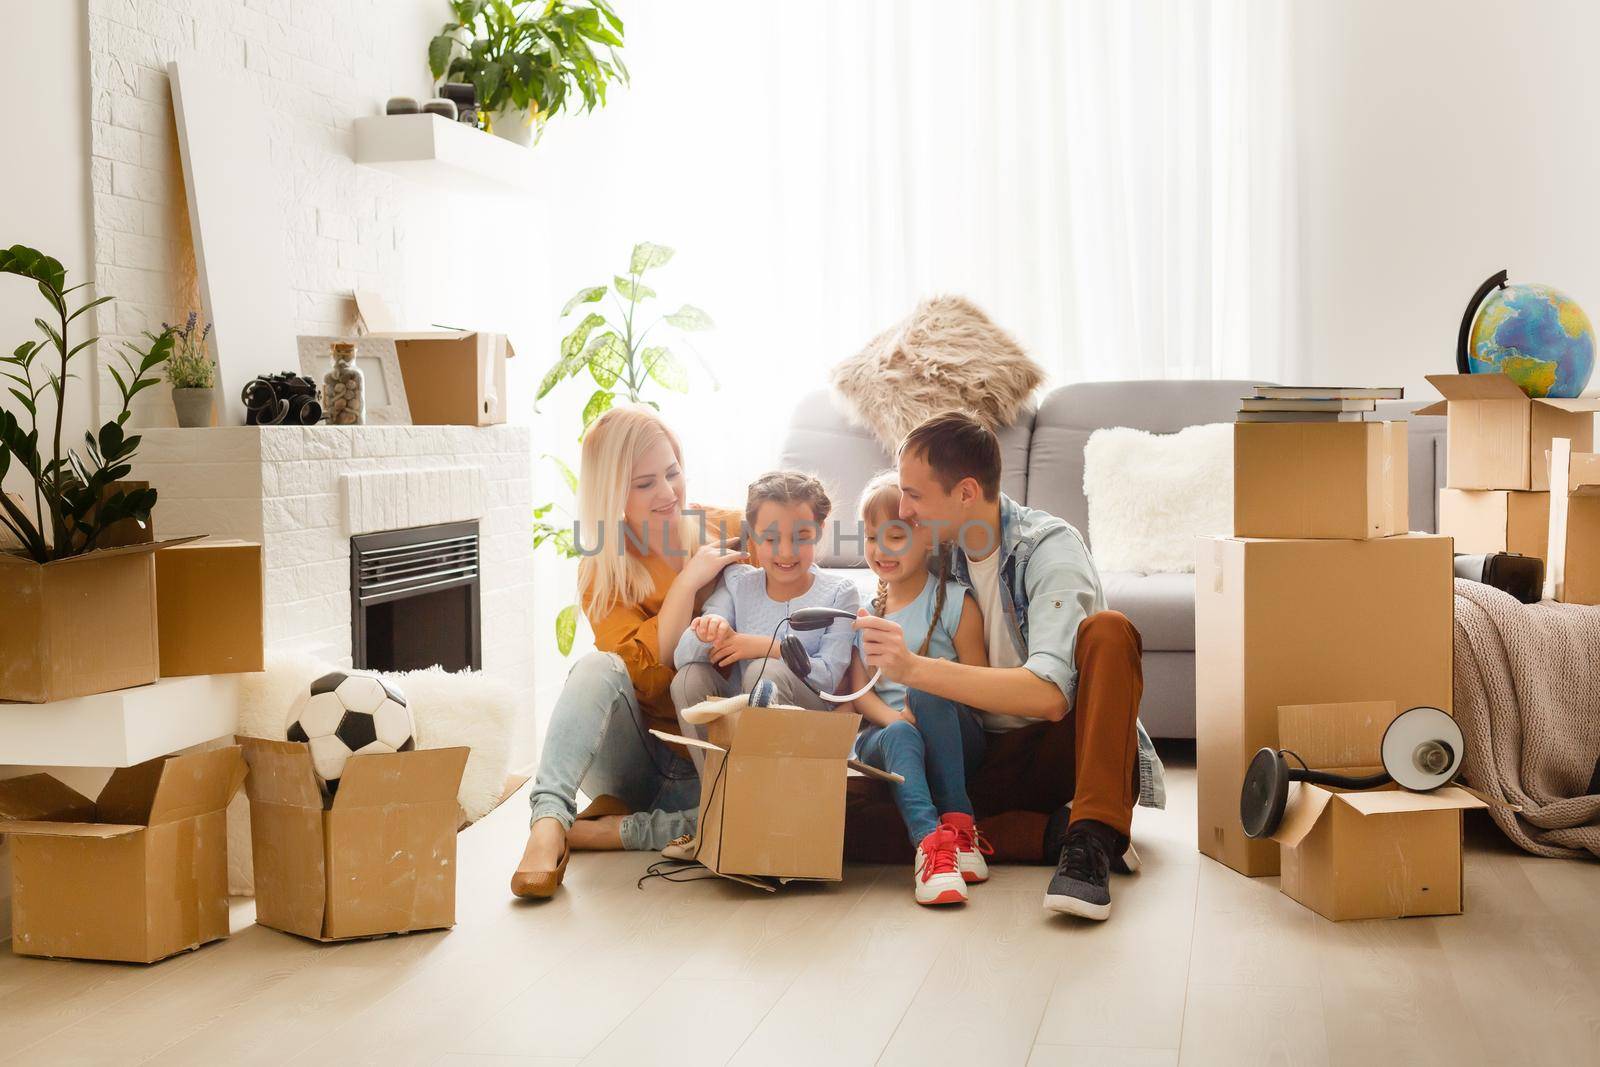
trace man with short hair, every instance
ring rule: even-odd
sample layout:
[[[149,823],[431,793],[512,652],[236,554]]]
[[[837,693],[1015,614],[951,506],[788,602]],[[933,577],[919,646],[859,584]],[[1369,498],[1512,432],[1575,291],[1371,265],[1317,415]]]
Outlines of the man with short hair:
[[[984,762],[1016,761],[1018,807],[1037,805],[1041,796],[1062,807],[1045,823],[1045,848],[1057,866],[1045,897],[1046,908],[1091,919],[1106,919],[1110,911],[1109,872],[1136,870],[1138,861],[1128,836],[1135,801],[1164,805],[1161,763],[1137,719],[1142,687],[1140,635],[1123,614],[1107,610],[1098,572],[1079,532],[1057,516],[1019,504],[1000,492],[1001,450],[993,432],[965,414],[949,413],[928,420],[909,433],[899,449],[900,518],[932,529],[937,539],[955,542],[953,576],[971,589],[984,615],[989,666],[983,668],[914,654],[898,624],[863,612],[856,624],[866,662],[892,680],[980,710],[990,740]]]

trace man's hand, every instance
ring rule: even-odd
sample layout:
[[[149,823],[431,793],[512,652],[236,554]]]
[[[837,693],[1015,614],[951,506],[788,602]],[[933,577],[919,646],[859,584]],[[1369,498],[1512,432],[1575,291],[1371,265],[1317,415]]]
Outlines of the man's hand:
[[[719,667],[726,667],[741,661],[765,658],[770,647],[776,652],[776,646],[767,636],[737,633],[730,630],[727,634],[711,643],[710,659],[713,664]]]
[[[715,614],[708,614],[697,617],[691,622],[690,627],[696,638],[706,644],[714,645],[734,632],[727,620]]]
[[[902,627],[898,623],[872,615],[865,609],[860,609],[854,627],[860,635],[863,658],[868,667],[881,669],[886,678],[904,684],[909,684],[909,677],[918,658],[908,649]]]

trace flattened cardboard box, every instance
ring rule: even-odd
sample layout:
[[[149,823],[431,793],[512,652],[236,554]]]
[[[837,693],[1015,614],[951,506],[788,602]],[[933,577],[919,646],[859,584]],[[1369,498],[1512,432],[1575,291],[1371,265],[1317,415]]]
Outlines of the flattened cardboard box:
[[[1600,604],[1600,454],[1571,451],[1570,442],[1558,438],[1551,453],[1551,476],[1553,483],[1564,487],[1566,492],[1551,491],[1545,597],[1567,603],[1590,605]]]
[[[1409,527],[1407,425],[1403,422],[1365,422],[1357,423],[1237,423],[1234,429],[1234,536],[1243,537],[1367,539],[1405,532]]]
[[[239,737],[250,772],[247,778],[258,923],[322,942],[451,927],[455,923],[456,835],[461,821],[457,796],[468,748],[424,749],[401,753],[352,756],[347,763],[331,806],[326,811],[307,744]]]
[[[67,559],[41,564],[15,553],[0,553],[0,605],[5,605],[6,623],[0,627],[0,700],[39,704],[152,683],[160,676],[154,552],[197,539],[193,537],[97,550]]]
[[[229,936],[225,809],[245,777],[245,764],[238,746],[163,758],[115,771],[94,803],[47,774],[35,774],[0,782],[0,834],[8,835],[12,846],[13,952],[26,955],[147,963]]]
[[[861,719],[857,714],[775,706],[750,706],[743,696],[706,703],[684,714],[693,723],[697,709],[718,709],[715,717],[704,717],[707,741],[652,731],[665,740],[702,748],[707,753],[702,767],[696,860],[715,873],[738,880],[757,879],[837,881],[842,878],[846,782],[849,769],[895,781],[901,780],[849,759]]]
[[[1331,920],[1376,919],[1455,914],[1462,912],[1462,811],[1487,806],[1463,789],[1449,786],[1426,793],[1412,793],[1397,787],[1347,792],[1301,783],[1292,786],[1283,821],[1272,839],[1281,845],[1281,892]],[[1312,705],[1280,708],[1280,745],[1300,755],[1311,768],[1352,775],[1367,774],[1380,767],[1383,732],[1398,712],[1393,702]]]
[[[155,554],[161,677],[255,672],[263,670],[264,648],[263,574],[261,545],[255,543],[207,539],[200,542],[164,549]]]
[[[1484,553],[1509,552],[1545,559],[1547,554],[1550,492],[1498,490],[1473,490],[1441,488],[1438,502],[1438,532],[1454,539],[1456,553]]]
[[[1594,413],[1600,410],[1600,398],[1530,398],[1505,374],[1427,375],[1445,400],[1417,410],[1416,415],[1447,415],[1447,486],[1462,489],[1549,490],[1550,482],[1544,457],[1554,438],[1571,439],[1574,451],[1589,452],[1593,444]]]
[[[1239,794],[1247,764],[1259,748],[1277,744],[1279,706],[1336,701],[1393,700],[1405,707],[1425,705],[1451,710],[1453,574],[1450,538],[1411,532],[1393,537],[1357,541],[1205,538],[1197,545],[1196,632],[1198,831],[1200,851],[1242,873],[1257,877],[1278,873],[1279,849],[1274,842],[1247,839],[1239,820]]]

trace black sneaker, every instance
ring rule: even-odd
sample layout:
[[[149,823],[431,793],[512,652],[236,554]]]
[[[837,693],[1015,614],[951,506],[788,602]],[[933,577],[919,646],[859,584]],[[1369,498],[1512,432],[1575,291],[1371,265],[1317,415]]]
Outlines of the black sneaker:
[[[1070,802],[1050,814],[1044,836],[1043,863],[1056,863],[1065,844],[1070,820],[1071,806]],[[1110,849],[1110,871],[1121,876],[1135,874],[1141,869],[1142,861],[1130,839],[1119,839],[1120,844],[1124,846],[1120,851],[1115,848]]]
[[[1105,920],[1110,915],[1109,858],[1106,845],[1092,829],[1082,826],[1074,826],[1068,831],[1056,868],[1044,898],[1044,907],[1048,910],[1095,920]]]

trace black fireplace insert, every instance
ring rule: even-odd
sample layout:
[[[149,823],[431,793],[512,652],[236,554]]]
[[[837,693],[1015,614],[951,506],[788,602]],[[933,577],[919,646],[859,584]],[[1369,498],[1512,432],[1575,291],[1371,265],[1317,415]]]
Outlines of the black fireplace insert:
[[[481,603],[478,523],[474,521],[434,525],[351,537],[352,666],[381,671],[415,670],[437,665],[449,670],[481,669]]]

